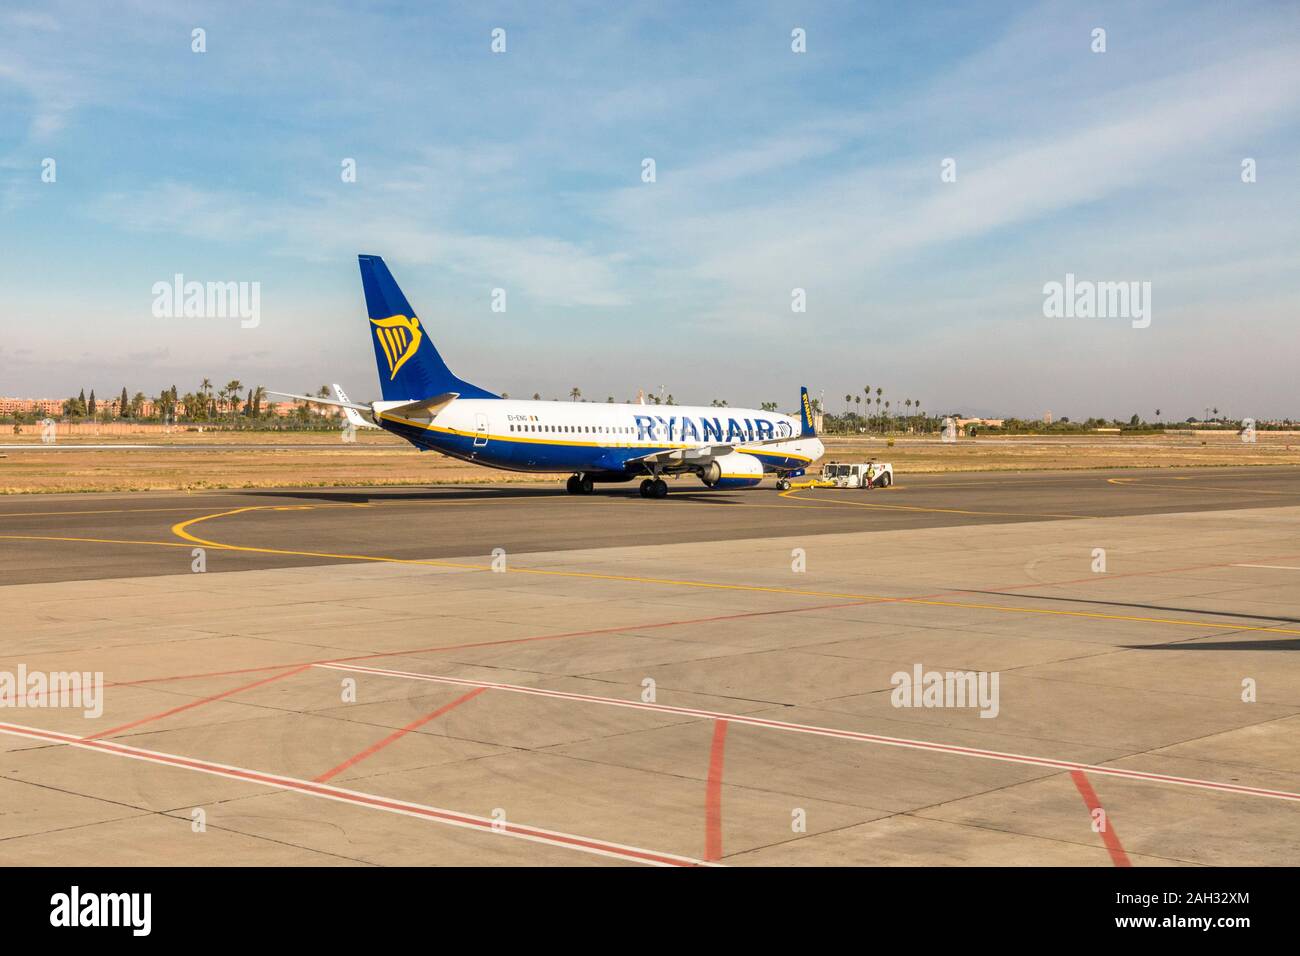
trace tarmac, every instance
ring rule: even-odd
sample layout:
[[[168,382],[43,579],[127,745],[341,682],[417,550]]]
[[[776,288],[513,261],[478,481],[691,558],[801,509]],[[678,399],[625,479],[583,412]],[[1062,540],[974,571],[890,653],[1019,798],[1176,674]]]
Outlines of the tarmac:
[[[902,476],[892,489],[709,492],[682,480],[664,500],[641,500],[632,484],[569,497],[558,484],[38,496],[0,498],[0,695],[6,674],[102,674],[102,694],[61,701],[38,690],[0,705],[0,845],[9,864],[358,865],[1296,865],[1300,851],[1300,472],[1294,467]]]

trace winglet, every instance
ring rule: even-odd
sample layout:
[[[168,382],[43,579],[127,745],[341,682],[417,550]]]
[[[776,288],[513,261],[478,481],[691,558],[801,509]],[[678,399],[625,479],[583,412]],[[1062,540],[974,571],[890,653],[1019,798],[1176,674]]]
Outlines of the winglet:
[[[805,438],[816,437],[813,410],[807,388],[801,387],[800,411],[801,417],[801,432],[800,437]]]
[[[364,428],[375,429],[379,427],[370,420],[363,418],[361,413],[349,399],[340,384],[334,383],[332,387],[338,400],[342,405],[346,417],[349,424],[356,428]],[[373,415],[373,410],[363,409],[369,415]]]

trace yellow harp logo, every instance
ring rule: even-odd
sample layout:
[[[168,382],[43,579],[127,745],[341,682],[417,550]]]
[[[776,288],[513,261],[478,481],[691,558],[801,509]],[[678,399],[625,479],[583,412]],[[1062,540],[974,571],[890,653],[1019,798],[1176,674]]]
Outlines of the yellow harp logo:
[[[390,380],[393,380],[403,365],[418,349],[422,336],[418,318],[414,316],[395,315],[384,319],[371,319],[377,339],[387,360],[390,371]]]

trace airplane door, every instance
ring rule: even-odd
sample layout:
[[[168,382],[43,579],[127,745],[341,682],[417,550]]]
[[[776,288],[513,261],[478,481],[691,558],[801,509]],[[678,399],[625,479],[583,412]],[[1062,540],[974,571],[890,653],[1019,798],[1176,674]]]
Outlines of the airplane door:
[[[486,414],[482,413],[475,413],[475,435],[473,443],[474,447],[484,447],[488,442],[488,419]]]

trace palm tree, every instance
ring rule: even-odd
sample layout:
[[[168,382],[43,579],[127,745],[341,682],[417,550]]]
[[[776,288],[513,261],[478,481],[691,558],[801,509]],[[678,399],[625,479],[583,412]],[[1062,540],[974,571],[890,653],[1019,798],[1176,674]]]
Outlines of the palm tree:
[[[213,387],[210,379],[205,377],[202,380],[197,398],[201,399],[202,409],[203,407],[202,417],[205,419],[209,417]],[[197,407],[190,410],[191,417],[197,417]]]
[[[570,394],[571,400],[576,401],[581,397],[581,389],[575,386],[571,389]]]
[[[254,388],[253,393],[253,415],[261,415],[262,404],[266,397],[266,387],[259,385]]]

